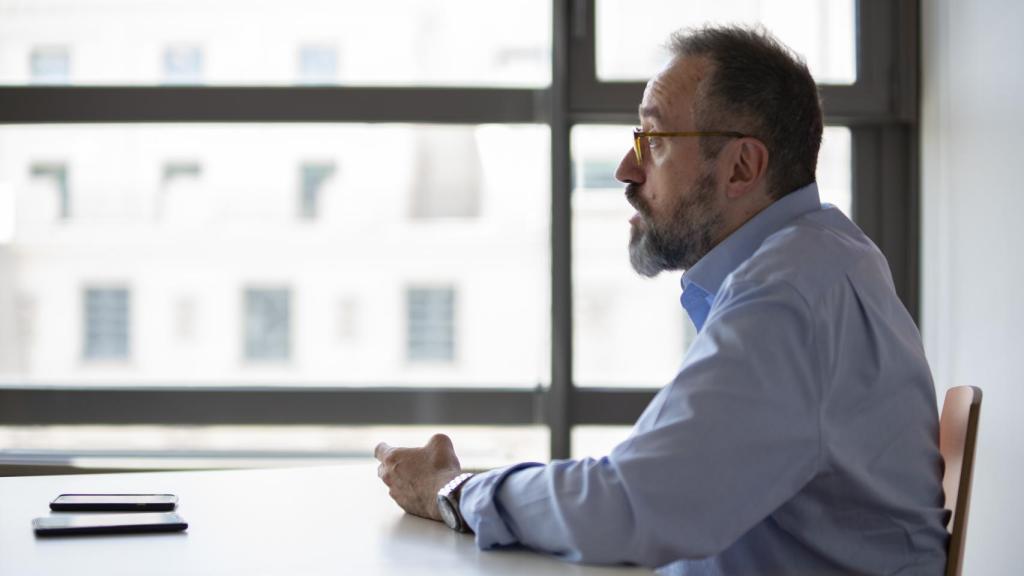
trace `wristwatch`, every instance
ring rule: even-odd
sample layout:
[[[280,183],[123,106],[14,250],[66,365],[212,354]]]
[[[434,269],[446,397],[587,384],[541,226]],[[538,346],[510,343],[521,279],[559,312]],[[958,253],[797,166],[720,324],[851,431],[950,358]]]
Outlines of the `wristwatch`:
[[[462,487],[474,474],[467,472],[456,477],[438,491],[437,498],[437,506],[445,524],[454,530],[461,532],[469,532],[470,530],[463,517],[460,511],[459,501]]]

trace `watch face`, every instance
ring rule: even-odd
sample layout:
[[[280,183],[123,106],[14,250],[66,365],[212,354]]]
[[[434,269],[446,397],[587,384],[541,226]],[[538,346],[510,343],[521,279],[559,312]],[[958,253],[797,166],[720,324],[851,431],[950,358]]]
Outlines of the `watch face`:
[[[437,500],[439,511],[445,524],[451,528],[457,530],[459,527],[459,521],[455,514],[454,510],[452,509],[451,504],[446,498],[439,496]]]

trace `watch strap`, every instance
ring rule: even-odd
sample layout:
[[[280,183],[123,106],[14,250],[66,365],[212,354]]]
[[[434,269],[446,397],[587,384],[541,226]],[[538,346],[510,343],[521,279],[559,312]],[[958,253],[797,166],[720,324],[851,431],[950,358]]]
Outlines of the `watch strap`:
[[[469,528],[464,518],[461,513],[460,505],[460,499],[461,491],[466,482],[476,474],[470,472],[466,472],[457,476],[450,481],[438,491],[438,495],[439,505],[447,505],[448,510],[452,512],[457,525],[448,525],[454,529],[461,532],[468,532]]]

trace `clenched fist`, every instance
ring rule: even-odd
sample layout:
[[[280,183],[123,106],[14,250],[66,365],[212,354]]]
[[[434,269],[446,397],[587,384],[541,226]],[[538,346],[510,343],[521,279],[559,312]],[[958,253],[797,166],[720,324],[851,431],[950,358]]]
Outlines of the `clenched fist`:
[[[442,521],[437,505],[436,498],[438,491],[462,472],[461,466],[449,437],[443,434],[434,434],[423,448],[392,447],[382,441],[374,450],[374,457],[379,461],[378,475],[389,488],[389,493],[399,506],[409,513],[425,518]]]

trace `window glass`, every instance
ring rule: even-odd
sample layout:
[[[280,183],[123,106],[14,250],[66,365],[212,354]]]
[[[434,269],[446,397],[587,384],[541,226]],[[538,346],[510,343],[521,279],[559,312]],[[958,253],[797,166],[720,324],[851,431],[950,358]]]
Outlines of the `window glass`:
[[[128,290],[123,288],[89,288],[84,291],[85,342],[84,353],[85,360],[125,360],[129,358],[130,344],[130,302]]]
[[[666,43],[671,33],[681,28],[698,27],[707,24],[761,24],[776,35],[780,40],[806,59],[809,69],[819,83],[832,84],[852,84],[856,79],[856,0],[597,0],[596,25],[597,74],[599,79],[612,81],[647,80],[670,58]]]
[[[335,47],[330,45],[305,45],[300,47],[299,58],[299,68],[298,81],[302,84],[329,84],[337,82],[338,77],[337,62],[337,52]]]
[[[456,313],[456,294],[454,288],[410,288],[407,293],[407,360],[414,362],[420,361],[451,362],[455,359],[456,337],[455,323]]]
[[[31,49],[29,70],[31,83],[38,84],[67,84],[70,80],[70,65],[68,48],[61,46],[46,46]]]
[[[269,425],[169,426],[145,425],[53,425],[47,426],[0,426],[0,454],[5,455],[0,465],[0,476],[18,475],[19,469],[8,464],[21,460],[33,468],[47,465],[74,466],[86,469],[182,469],[329,465],[356,462],[374,463],[372,451],[378,442],[385,441],[393,446],[423,446],[435,432],[450,435],[463,468],[495,468],[525,461],[547,461],[549,457],[549,430],[543,425],[519,426],[383,425],[379,426]]]
[[[36,163],[31,166],[31,175],[34,185],[38,185],[40,196],[38,205],[42,207],[43,217],[49,219],[59,219],[64,220],[71,217],[71,211],[70,192],[68,186],[67,166],[61,163]]]
[[[445,218],[472,218],[477,217],[480,209],[480,194],[482,173],[480,156],[474,135],[458,128],[440,127],[417,134],[415,154],[416,175],[412,203],[412,217],[422,219]],[[449,169],[439,169],[446,162],[454,162]]]
[[[589,457],[598,459],[609,454],[615,447],[627,438],[632,428],[631,426],[608,425],[585,425],[583,426],[573,426],[571,433],[572,457],[578,459]]]
[[[189,45],[179,45],[165,48],[163,60],[163,83],[168,84],[201,84],[203,80],[203,56],[201,47]]]
[[[44,2],[0,0],[0,84],[25,84],[33,82],[115,85],[194,84],[223,85],[291,85],[298,84],[488,86],[542,87],[551,83],[551,0],[517,0],[513,2],[386,0],[347,2],[332,0],[253,1],[217,0],[176,0],[172,2],[146,2],[135,0],[51,0]]]
[[[198,180],[201,176],[201,168],[199,162],[181,161],[173,161],[165,163],[163,171],[163,185],[168,186],[181,181],[191,181]]]
[[[289,289],[258,289],[250,288],[245,290],[245,356],[248,361],[287,361],[291,356],[291,295]]]
[[[622,157],[632,150],[632,127],[580,125],[574,128],[571,137],[573,167],[583,178],[577,178],[572,198],[574,267],[574,369],[577,386],[659,387],[668,382],[679,367],[686,349],[695,336],[694,326],[680,305],[680,273],[663,273],[653,279],[640,277],[630,266],[628,252],[629,228],[628,220],[634,211],[624,198],[624,185],[614,181],[614,171]],[[850,214],[851,191],[850,168],[850,134],[847,128],[826,127],[819,156],[818,177],[821,199]],[[587,177],[586,165],[605,167],[612,175]]]
[[[301,171],[301,179],[299,203],[299,217],[303,219],[312,220],[317,218],[322,196],[335,171],[334,163],[326,162],[318,163],[310,162],[302,164]]]
[[[550,371],[550,143],[546,125],[283,124],[0,126],[0,195],[13,216],[7,241],[0,244],[0,381],[58,385],[152,385],[457,386],[532,387],[548,382]],[[114,281],[131,287],[131,363],[82,363],[83,331],[78,327],[80,288]],[[59,220],[54,179],[40,166],[66,165],[74,191],[71,219]],[[423,161],[424,143],[444,143]],[[20,302],[34,302],[23,315]]]
[[[195,299],[190,295],[185,294],[178,297],[174,305],[175,306],[174,313],[176,321],[174,330],[179,341],[183,343],[189,343],[193,341],[198,330],[197,321],[197,307]]]
[[[851,132],[849,128],[843,127],[829,126],[824,129],[816,173],[821,201],[835,206],[852,218],[852,174]]]

